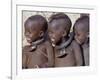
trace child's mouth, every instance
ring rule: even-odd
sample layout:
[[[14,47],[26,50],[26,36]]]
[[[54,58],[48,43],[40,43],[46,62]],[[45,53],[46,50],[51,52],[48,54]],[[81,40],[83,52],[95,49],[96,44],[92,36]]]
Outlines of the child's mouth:
[[[55,47],[55,39],[53,38],[51,38],[51,42],[53,47]]]
[[[31,42],[31,39],[30,38],[26,38],[27,41],[30,42]]]

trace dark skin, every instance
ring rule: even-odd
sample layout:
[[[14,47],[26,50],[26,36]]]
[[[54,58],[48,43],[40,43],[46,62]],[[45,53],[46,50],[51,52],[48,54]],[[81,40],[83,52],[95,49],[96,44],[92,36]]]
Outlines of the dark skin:
[[[54,58],[53,51],[51,45],[48,41],[45,40],[45,41],[38,45],[37,46],[36,50],[32,51],[31,52],[32,46],[32,42],[36,41],[42,37],[43,37],[45,32],[43,31],[41,27],[42,25],[38,24],[42,22],[37,21],[29,21],[25,27],[25,34],[27,41],[30,45],[28,45],[23,48],[22,55],[22,67],[23,69],[28,68],[40,68],[53,67],[54,65]]]
[[[72,43],[66,48],[65,49],[65,50],[67,54],[67,55],[61,58],[55,57],[61,52],[54,47],[55,59],[55,67],[60,67],[75,66],[81,66],[82,64],[82,59],[81,50],[79,46],[76,41],[72,41]],[[55,20],[50,23],[49,22],[49,27],[48,32],[49,30],[49,36],[51,40],[52,44],[56,45],[55,46],[60,44],[61,42],[62,44],[62,41],[66,35],[68,35],[69,30],[67,29],[69,28],[65,28],[66,22],[64,25],[64,20],[62,19],[58,20],[60,19],[56,20]],[[57,43],[60,42],[59,44]]]
[[[75,37],[76,41],[80,44],[85,44],[83,43],[87,42],[88,36],[89,36],[89,32],[85,29],[85,27],[86,29],[85,24],[81,23],[78,23],[75,27]]]
[[[25,33],[26,39],[30,44],[37,39],[44,35],[44,32],[40,29],[42,28],[38,26],[42,26],[37,22],[39,21],[29,21],[25,27]]]
[[[52,43],[56,44],[59,43],[59,41],[61,41],[62,37],[61,36],[63,36],[63,37],[66,36],[66,35],[69,32],[65,31],[65,27],[64,26],[66,26],[64,25],[65,24],[65,21],[63,19],[60,19],[60,20],[54,20],[52,23],[50,23],[48,31],[49,30],[49,36],[52,42]],[[62,25],[63,25],[63,26]],[[63,27],[63,28],[62,28]]]
[[[77,23],[75,26],[75,30],[74,28],[75,34],[75,38],[78,43],[79,44],[80,44],[83,50],[83,54],[85,65],[86,66],[90,65],[89,64],[89,32],[88,27],[90,26],[85,26],[89,23],[85,23],[79,22],[81,23]]]

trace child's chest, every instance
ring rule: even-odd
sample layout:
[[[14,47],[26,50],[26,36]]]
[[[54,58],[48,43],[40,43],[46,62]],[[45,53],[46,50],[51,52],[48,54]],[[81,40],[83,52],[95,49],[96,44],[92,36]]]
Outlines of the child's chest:
[[[47,56],[46,52],[45,47],[41,46],[37,46],[36,50],[32,51],[29,51],[27,54],[28,67],[30,68],[35,66],[36,65],[40,65],[46,62],[47,60]]]
[[[73,52],[72,48],[71,47],[70,45],[69,47],[61,49],[60,50],[55,48],[54,51],[55,57],[59,58],[61,58],[59,57],[64,58],[72,54]]]
[[[56,48],[54,52],[55,54],[55,66],[58,67],[63,66],[61,67],[67,66],[71,66],[75,65],[75,58],[73,50],[71,46],[70,46],[66,48],[61,50],[56,50]]]

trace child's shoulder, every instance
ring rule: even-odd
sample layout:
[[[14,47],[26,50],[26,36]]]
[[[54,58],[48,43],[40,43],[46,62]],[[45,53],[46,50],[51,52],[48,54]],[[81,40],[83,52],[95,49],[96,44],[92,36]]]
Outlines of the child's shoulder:
[[[79,47],[79,44],[75,41],[77,40],[73,40],[71,44],[72,47],[75,48]]]
[[[29,45],[26,45],[22,47],[22,49],[26,49],[30,47]]]
[[[30,50],[30,46],[29,45],[25,45],[22,49],[22,52],[26,52]]]
[[[52,46],[49,40],[46,40],[44,43],[45,47]]]
[[[74,45],[79,44],[75,41],[77,40],[73,40],[71,44]]]

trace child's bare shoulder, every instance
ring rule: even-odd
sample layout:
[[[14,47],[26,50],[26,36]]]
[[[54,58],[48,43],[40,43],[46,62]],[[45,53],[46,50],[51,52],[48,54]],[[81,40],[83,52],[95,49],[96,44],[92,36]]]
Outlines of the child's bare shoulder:
[[[48,39],[47,41],[45,41],[44,45],[43,45],[45,50],[50,51],[48,52],[52,52],[52,45]]]
[[[47,49],[48,46],[52,46],[49,40],[46,40],[44,44]]]
[[[79,45],[74,39],[71,44],[72,48],[76,49],[79,48]]]
[[[30,47],[28,46],[30,45],[24,45],[26,46],[22,47],[22,51],[23,50]]]
[[[26,53],[29,52],[30,48],[30,46],[28,45],[24,46],[22,49],[22,53]]]

